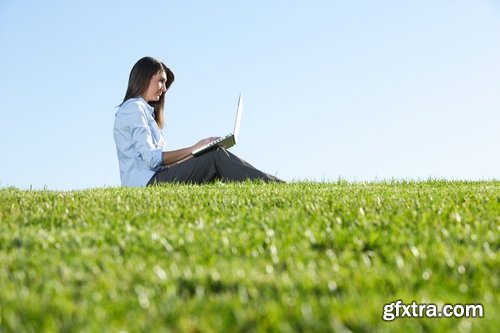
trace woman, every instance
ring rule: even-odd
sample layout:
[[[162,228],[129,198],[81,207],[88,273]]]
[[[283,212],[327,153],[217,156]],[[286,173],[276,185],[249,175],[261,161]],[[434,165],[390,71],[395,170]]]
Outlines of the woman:
[[[195,157],[191,152],[218,138],[212,137],[204,139],[190,147],[171,151],[163,151],[165,143],[161,130],[164,126],[164,110],[165,94],[174,80],[174,74],[165,64],[151,57],[144,57],[135,64],[131,71],[125,97],[116,114],[114,126],[114,137],[117,149],[122,186],[144,186],[164,182],[197,183],[203,183],[218,179],[225,181],[263,180],[267,182],[280,180],[256,169],[223,148],[217,148]]]

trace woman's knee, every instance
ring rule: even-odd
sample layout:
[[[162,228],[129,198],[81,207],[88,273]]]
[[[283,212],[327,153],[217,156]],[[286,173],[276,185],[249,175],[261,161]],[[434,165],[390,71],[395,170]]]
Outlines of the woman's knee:
[[[218,148],[208,151],[197,157],[197,160],[201,163],[213,163],[220,158],[221,155],[220,148]]]
[[[217,148],[212,150],[206,153],[210,156],[214,158],[216,157],[227,156],[225,157],[229,156],[229,155],[225,148],[221,147],[217,147]]]
[[[198,157],[200,158],[200,162],[203,161],[202,163],[217,163],[217,164],[226,162],[230,156],[229,153],[225,149],[221,147],[218,147],[205,153]]]

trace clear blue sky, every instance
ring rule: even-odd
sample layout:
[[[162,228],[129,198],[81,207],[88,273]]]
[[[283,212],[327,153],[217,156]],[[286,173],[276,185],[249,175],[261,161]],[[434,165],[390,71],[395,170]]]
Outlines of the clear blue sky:
[[[495,0],[347,1],[218,1],[28,1],[0,0],[0,187],[13,186],[67,190],[119,185],[119,172],[112,132],[115,108],[122,101],[131,67],[140,58],[147,55],[161,59],[176,73],[176,81],[167,95],[165,136],[168,150],[190,146],[203,137],[227,134],[232,128],[238,93],[243,92],[245,104],[238,145],[231,150],[258,168],[288,180],[335,180],[339,177],[354,181],[390,179],[500,179],[500,2]]]

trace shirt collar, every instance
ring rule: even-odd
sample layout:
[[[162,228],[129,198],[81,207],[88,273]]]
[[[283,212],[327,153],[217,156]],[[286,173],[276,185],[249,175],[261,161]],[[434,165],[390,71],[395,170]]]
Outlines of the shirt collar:
[[[149,115],[153,117],[154,109],[151,105],[149,105],[142,96],[138,96],[140,97],[136,97],[143,102],[144,102],[144,103],[149,114]]]

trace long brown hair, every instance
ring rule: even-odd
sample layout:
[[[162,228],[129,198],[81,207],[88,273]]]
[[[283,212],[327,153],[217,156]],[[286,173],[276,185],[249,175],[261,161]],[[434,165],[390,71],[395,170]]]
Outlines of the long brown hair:
[[[122,105],[127,99],[138,97],[146,93],[149,86],[150,81],[153,76],[160,72],[165,72],[167,77],[166,87],[167,91],[175,79],[173,72],[162,62],[152,57],[144,57],[137,61],[130,72],[127,90]],[[154,108],[154,118],[160,129],[164,127],[164,113],[165,93],[161,95],[159,100],[155,102],[149,102],[148,104]]]

